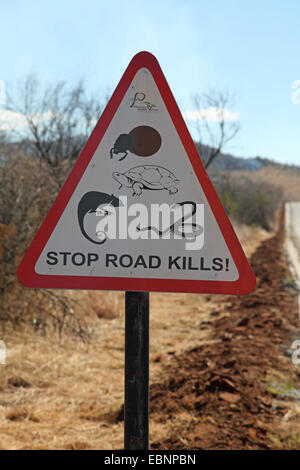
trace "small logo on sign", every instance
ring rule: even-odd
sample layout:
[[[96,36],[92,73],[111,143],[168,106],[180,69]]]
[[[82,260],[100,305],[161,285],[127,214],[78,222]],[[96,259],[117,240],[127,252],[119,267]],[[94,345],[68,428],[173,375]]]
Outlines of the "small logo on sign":
[[[146,94],[142,92],[136,92],[133,98],[132,100],[131,98],[132,104],[131,102],[130,108],[132,108],[136,109],[140,111],[158,111],[158,109],[156,105],[146,99]]]

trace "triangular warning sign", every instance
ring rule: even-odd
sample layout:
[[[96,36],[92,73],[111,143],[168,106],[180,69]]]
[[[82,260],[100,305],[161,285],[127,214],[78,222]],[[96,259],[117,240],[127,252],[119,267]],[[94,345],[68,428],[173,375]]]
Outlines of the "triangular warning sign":
[[[19,280],[28,287],[153,291],[165,291],[246,294],[255,287],[255,278],[224,210],[202,164],[195,146],[156,58],[148,52],[141,52],[132,59],[72,171],[19,266],[18,273]]]

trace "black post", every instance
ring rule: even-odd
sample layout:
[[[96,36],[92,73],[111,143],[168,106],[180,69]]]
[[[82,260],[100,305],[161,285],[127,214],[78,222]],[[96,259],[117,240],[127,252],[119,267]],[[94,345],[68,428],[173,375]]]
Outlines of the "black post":
[[[125,394],[124,417],[125,421],[124,430],[124,440],[125,450],[148,450],[149,436],[149,292],[137,292],[127,291],[125,295]]]

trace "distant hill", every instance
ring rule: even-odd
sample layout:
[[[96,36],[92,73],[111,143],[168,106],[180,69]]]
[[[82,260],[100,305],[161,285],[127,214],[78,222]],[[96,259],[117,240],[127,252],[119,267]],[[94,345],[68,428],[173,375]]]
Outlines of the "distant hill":
[[[288,165],[281,164],[269,159],[258,156],[250,158],[237,157],[230,154],[221,153],[212,163],[209,168],[209,172],[222,171],[226,170],[231,171],[238,170],[257,171],[270,166],[280,168],[300,169],[300,166]],[[207,161],[210,150],[209,146],[205,146],[198,143],[195,143],[203,163]]]
[[[282,190],[284,199],[288,201],[300,201],[300,166],[280,164],[270,159],[258,157],[248,158],[235,157],[230,154],[225,154],[221,153],[212,163],[208,169],[208,173],[212,180],[217,177],[219,178],[221,173],[225,172],[230,174],[233,178],[239,178],[246,177],[256,182],[267,182],[280,187]],[[205,162],[208,156],[209,148],[205,146],[200,146],[196,144],[198,150],[202,161]]]

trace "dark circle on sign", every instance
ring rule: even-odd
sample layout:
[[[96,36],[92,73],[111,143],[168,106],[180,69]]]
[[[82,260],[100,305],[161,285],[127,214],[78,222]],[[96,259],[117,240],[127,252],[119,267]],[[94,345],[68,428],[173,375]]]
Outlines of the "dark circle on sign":
[[[81,253],[77,252],[79,253],[74,253],[72,257],[72,263],[77,266],[80,266],[84,264],[85,262],[85,255]],[[81,261],[80,262],[76,262],[76,257],[77,257],[79,256],[81,257]]]
[[[132,151],[135,155],[143,157],[147,157],[152,155],[160,149],[162,141],[159,132],[153,128],[149,126],[139,126],[130,131],[129,135],[130,135],[132,143]]]
[[[126,268],[131,266],[133,262],[133,260],[132,256],[125,254],[120,257],[120,264],[121,266]],[[129,262],[128,264],[124,263],[124,258],[128,258]]]

